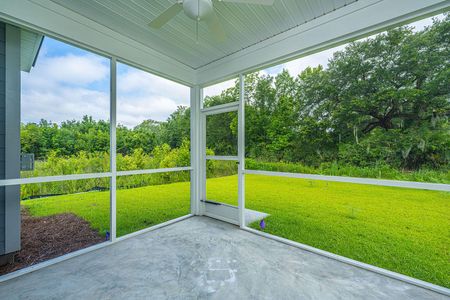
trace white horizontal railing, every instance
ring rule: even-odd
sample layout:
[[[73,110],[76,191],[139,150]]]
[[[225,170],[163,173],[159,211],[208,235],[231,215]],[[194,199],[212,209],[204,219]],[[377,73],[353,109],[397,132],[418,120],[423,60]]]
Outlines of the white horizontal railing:
[[[244,173],[247,174],[274,176],[295,178],[317,180],[325,181],[342,182],[348,183],[363,184],[383,186],[400,187],[405,188],[420,189],[450,192],[450,184],[429,183],[421,182],[407,181],[391,180],[379,179],[363,178],[355,177],[335,176],[323,175],[309,174],[299,173],[281,172],[273,171],[253,170],[245,169]]]
[[[117,171],[117,176],[139,175],[142,174],[151,174],[169,172],[189,171],[191,171],[193,167],[177,167],[173,168],[167,168],[153,169],[137,170],[121,171]]]
[[[239,101],[235,101],[237,102],[234,102],[218,105],[201,109],[201,113],[205,115],[211,115],[224,113],[228,112],[237,111],[239,107]]]
[[[0,180],[0,186],[7,186],[25,184],[39,183],[52,182],[65,181],[85,179],[105,178],[113,176],[111,172],[106,172],[102,173],[96,173],[80,174],[62,175],[54,176],[32,177],[24,178],[10,179],[6,179]]]
[[[113,176],[113,172],[106,172],[102,173],[96,173],[78,174],[64,175],[52,176],[34,177],[11,179],[4,179],[0,180],[0,186],[9,186],[26,184],[41,183],[51,182],[66,181],[88,179],[104,178],[108,178]],[[192,167],[189,166],[187,167],[163,168],[157,169],[129,170],[131,171],[120,171],[116,172],[116,176],[138,175],[143,174],[150,174],[170,172],[191,171]]]
[[[206,158],[208,160],[214,160],[231,161],[237,161],[239,160],[238,156],[219,156],[211,155],[207,155]]]

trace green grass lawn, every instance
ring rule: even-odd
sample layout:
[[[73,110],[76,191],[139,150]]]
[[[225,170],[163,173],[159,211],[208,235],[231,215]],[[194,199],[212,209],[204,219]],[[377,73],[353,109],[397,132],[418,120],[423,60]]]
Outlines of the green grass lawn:
[[[117,236],[122,236],[190,213],[190,184],[186,182],[144,187],[129,189],[117,190],[117,227]],[[110,206],[109,191],[103,192],[91,192],[65,195],[22,201],[22,205],[28,209],[33,216],[45,216],[67,212],[71,212],[90,222],[92,228],[98,230],[101,235],[105,235],[106,231],[109,231],[109,214]]]
[[[384,268],[450,288],[450,193],[387,187],[318,181],[257,175],[246,175],[246,204],[248,208],[268,213],[266,232],[293,240]],[[189,210],[189,183],[176,183],[117,191],[117,205],[118,213],[117,222],[118,236],[187,214]],[[29,208],[31,214],[40,216],[65,212],[73,212],[90,222],[92,226],[103,234],[109,228],[109,192],[93,192],[22,201],[23,205]],[[208,179],[208,199],[236,205],[237,176]],[[257,224],[252,224],[252,228],[258,228]]]

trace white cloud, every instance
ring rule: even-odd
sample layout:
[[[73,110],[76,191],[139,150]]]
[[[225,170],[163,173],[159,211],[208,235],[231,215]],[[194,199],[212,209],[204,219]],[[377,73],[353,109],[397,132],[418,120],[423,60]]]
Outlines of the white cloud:
[[[79,56],[68,54],[68,55],[60,57],[51,58],[41,62],[42,68],[46,71],[44,75],[47,75],[49,80],[53,80],[64,83],[81,85],[88,84],[107,78],[109,74],[109,67],[103,63],[104,59],[93,55]]]
[[[33,85],[33,87],[61,83],[80,86],[87,85],[99,81],[107,79],[109,74],[109,67],[105,63],[105,59],[92,54],[80,55],[67,54],[62,56],[50,57],[45,56],[39,58],[36,65],[30,73],[24,73],[25,85]]]
[[[107,93],[81,88],[55,87],[50,90],[45,90],[33,89],[22,92],[22,122],[37,122],[41,119],[45,119],[49,121],[59,123],[68,120],[80,120],[83,115],[89,115],[98,120],[99,119],[105,120],[109,119],[109,96]]]
[[[120,98],[118,102],[118,112],[117,119],[118,123],[130,127],[135,126],[145,120],[150,119],[158,121],[165,121],[169,115],[177,109],[178,104],[172,99],[165,97],[152,95],[154,96],[125,96]]]
[[[204,97],[209,96],[211,97],[212,96],[220,95],[222,91],[234,86],[235,84],[236,79],[232,79],[227,81],[226,81],[210,86],[204,88],[203,91],[203,95]]]
[[[180,105],[189,105],[189,88],[171,81],[131,67],[127,67],[126,72],[118,75],[117,83],[118,93],[125,94],[129,93],[131,94],[154,95],[164,95]]]
[[[54,57],[49,57],[44,49],[31,73],[22,73],[21,122],[37,122],[41,119],[59,123],[66,120],[81,119],[83,115],[90,115],[97,119],[109,119],[109,92],[104,90],[109,84],[109,72],[107,60],[91,54],[79,55],[68,54]],[[90,85],[98,85],[98,88],[91,88]]]
[[[117,117],[118,123],[129,127],[133,127],[145,120],[150,119],[158,121],[163,121],[181,105],[185,106],[189,106],[190,102],[190,89],[185,86],[134,68],[122,65],[120,69],[125,71],[118,73],[117,85],[118,89]]]
[[[411,27],[415,27],[413,29],[413,31],[420,31],[424,29],[424,28],[433,24],[433,19],[443,20],[445,17],[445,15],[444,14],[440,14],[433,17],[420,20],[412,23],[407,26]]]

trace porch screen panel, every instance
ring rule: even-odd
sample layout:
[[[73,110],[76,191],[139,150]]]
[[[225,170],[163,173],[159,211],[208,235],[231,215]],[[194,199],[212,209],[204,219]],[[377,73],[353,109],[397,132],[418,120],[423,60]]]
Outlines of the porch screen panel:
[[[117,63],[117,171],[168,168],[190,166],[190,89],[185,86],[122,63]]]
[[[447,75],[449,67],[447,42],[437,33],[446,31],[450,21],[448,14],[430,18],[331,49],[245,76],[245,90],[246,170],[292,173],[300,173],[306,178],[317,175],[364,178],[393,180],[389,184],[401,186],[398,181],[408,181],[410,186],[419,187],[418,183],[440,183],[439,190],[448,190],[450,164],[449,109]],[[337,254],[447,287],[450,283],[448,260],[449,193],[440,191],[414,189],[251,174],[245,174],[246,208],[269,214],[263,223],[255,222],[251,227]]]
[[[117,237],[131,233],[186,215],[190,213],[190,171],[173,172],[122,176],[117,177]]]
[[[66,181],[25,184],[18,186],[12,186],[20,188],[21,218],[21,250],[17,252],[14,262],[0,267],[0,274],[5,274],[79,250],[105,242],[110,239],[110,201],[109,178],[95,178],[93,179],[71,180]]]
[[[110,59],[48,37],[44,37],[41,47],[34,66],[29,70],[21,72],[21,90],[20,113],[20,131],[21,177],[36,177],[106,172],[109,171],[109,159],[110,137],[109,129],[110,89]]]

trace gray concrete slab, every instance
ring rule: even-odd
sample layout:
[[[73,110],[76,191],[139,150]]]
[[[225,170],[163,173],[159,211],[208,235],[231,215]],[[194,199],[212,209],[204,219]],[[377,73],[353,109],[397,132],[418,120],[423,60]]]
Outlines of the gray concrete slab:
[[[0,284],[0,299],[264,299],[449,299],[436,293],[305,251],[247,232],[240,230],[235,226],[204,217],[194,217],[175,224],[119,242],[113,245],[74,258]]]

